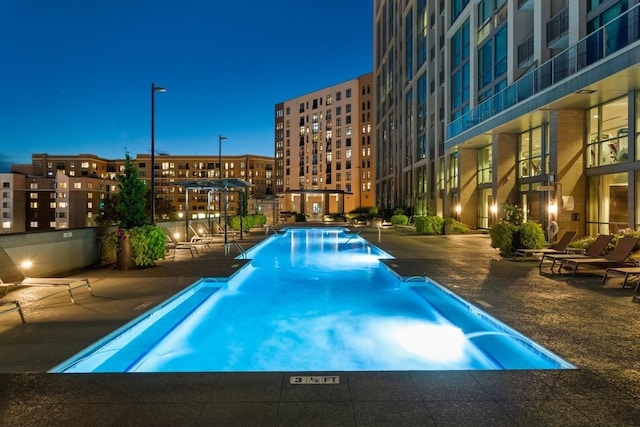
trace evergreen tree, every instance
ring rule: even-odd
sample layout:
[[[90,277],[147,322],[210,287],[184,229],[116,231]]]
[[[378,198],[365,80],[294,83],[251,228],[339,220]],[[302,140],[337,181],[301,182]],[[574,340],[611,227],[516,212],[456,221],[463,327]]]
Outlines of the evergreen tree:
[[[135,165],[128,152],[125,152],[125,165],[123,174],[117,176],[119,183],[119,191],[116,208],[119,220],[120,228],[127,229],[145,225],[149,222],[145,211],[146,199],[146,187],[144,181],[139,178],[139,173]]]

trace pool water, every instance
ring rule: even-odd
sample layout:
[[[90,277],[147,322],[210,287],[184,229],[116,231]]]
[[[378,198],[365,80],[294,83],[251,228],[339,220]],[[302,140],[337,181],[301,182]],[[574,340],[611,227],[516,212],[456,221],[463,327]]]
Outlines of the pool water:
[[[570,364],[427,278],[399,278],[379,261],[389,255],[344,228],[304,228],[287,230],[266,240],[246,253],[251,262],[228,281],[224,278],[204,279],[52,370],[58,372],[308,371],[515,369],[550,369],[573,368]]]

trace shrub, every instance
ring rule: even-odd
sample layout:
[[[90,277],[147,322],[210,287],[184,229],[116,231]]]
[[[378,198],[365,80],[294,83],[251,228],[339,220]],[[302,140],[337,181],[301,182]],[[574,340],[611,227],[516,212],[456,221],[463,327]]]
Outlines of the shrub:
[[[491,246],[500,250],[500,254],[503,256],[508,257],[512,256],[514,251],[514,238],[518,228],[514,224],[505,221],[501,221],[491,227],[490,232],[491,242]]]
[[[518,227],[517,236],[518,247],[530,249],[539,249],[545,247],[545,240],[544,233],[540,224],[532,222],[525,222]]]
[[[433,235],[442,234],[443,230],[443,220],[441,217],[432,215],[430,216],[414,216],[413,221],[416,228],[416,232],[420,234],[427,235]]]
[[[254,226],[257,227],[265,226],[267,219],[266,215],[262,214],[256,214],[252,216],[254,221]]]
[[[443,219],[443,231],[445,226],[450,226],[450,231],[453,233],[467,233],[469,230],[469,226],[453,218],[449,217]]]
[[[394,225],[407,225],[409,221],[409,219],[406,215],[402,214],[395,214],[391,217],[390,222]]]

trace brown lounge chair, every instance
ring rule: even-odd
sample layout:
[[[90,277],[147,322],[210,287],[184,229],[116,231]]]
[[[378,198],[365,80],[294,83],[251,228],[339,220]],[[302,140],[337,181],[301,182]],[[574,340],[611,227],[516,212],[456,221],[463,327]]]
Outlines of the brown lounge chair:
[[[624,236],[617,244],[613,250],[606,257],[596,258],[591,258],[587,257],[583,258],[574,258],[564,259],[561,261],[560,270],[564,268],[571,270],[572,275],[575,275],[579,265],[609,265],[614,264],[616,265],[624,263],[632,252],[636,245],[640,240],[640,238],[629,236]]]
[[[558,261],[562,261],[563,259],[576,258],[588,258],[601,257],[607,246],[614,237],[611,235],[599,235],[587,250],[583,254],[577,253],[547,254],[543,254],[540,260],[539,267],[540,272],[542,275],[542,267],[545,260],[551,261],[551,272],[554,273],[554,267]]]
[[[611,276],[617,276],[622,275],[624,278],[622,284],[622,288],[626,288],[627,285],[630,278],[636,278],[640,277],[640,267],[636,262],[636,266],[632,267],[615,267],[607,268],[603,277],[602,283],[605,283],[607,279]],[[640,285],[640,281],[638,281],[634,290],[636,292],[638,292]]]
[[[546,248],[532,249],[526,249],[524,248],[516,249],[512,258],[514,260],[521,255],[523,262],[528,255],[545,254],[555,254],[566,253],[568,245],[573,239],[576,236],[577,232],[573,231],[566,231],[556,244],[553,245]]]

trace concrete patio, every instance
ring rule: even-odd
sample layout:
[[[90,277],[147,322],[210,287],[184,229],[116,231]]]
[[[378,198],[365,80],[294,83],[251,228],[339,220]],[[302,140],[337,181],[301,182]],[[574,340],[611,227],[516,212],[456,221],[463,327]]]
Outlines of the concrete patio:
[[[420,236],[393,230],[382,230],[380,243],[375,228],[364,228],[361,235],[396,257],[387,264],[403,276],[428,276],[577,366],[578,370],[548,371],[493,371],[323,372],[341,377],[338,385],[290,385],[290,379],[296,372],[256,373],[88,374],[47,374],[48,370],[89,345],[204,276],[225,277],[238,270],[245,261],[225,257],[219,245],[192,259],[186,252],[151,269],[123,271],[103,266],[76,275],[90,278],[95,297],[84,287],[73,292],[78,304],[71,304],[66,289],[12,287],[4,298],[20,300],[28,323],[22,324],[17,313],[0,315],[0,426],[223,425],[436,426],[569,425],[640,425],[640,294],[620,287],[621,279],[612,279],[603,285],[597,271],[573,276],[539,274],[536,262],[503,260],[490,246],[487,235]],[[240,243],[246,249],[266,236],[253,232]]]

